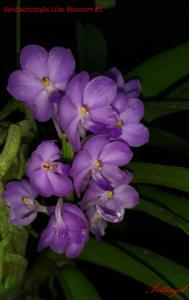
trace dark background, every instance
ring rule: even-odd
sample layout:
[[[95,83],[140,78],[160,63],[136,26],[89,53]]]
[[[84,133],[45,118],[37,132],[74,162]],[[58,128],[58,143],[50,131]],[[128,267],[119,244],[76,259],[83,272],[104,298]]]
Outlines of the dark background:
[[[77,21],[81,21],[84,24],[88,23],[96,25],[104,34],[108,48],[108,67],[116,66],[125,74],[134,67],[154,55],[181,43],[189,41],[189,10],[184,6],[184,2],[173,3],[173,1],[167,1],[166,4],[158,1],[138,1],[118,0],[116,8],[107,10],[99,14],[58,14],[21,14],[21,43],[22,47],[31,43],[39,44],[48,49],[54,46],[62,46],[71,48],[78,62],[78,55],[76,45],[75,30]],[[117,238],[124,241],[133,243],[140,246],[145,247],[165,256],[171,258],[180,263],[189,267],[188,255],[189,247],[186,235],[182,232],[156,220],[144,214],[133,211],[129,211],[124,224],[125,229],[124,233],[119,233],[119,225],[115,225],[108,230],[107,238]],[[146,287],[124,276],[106,269],[79,262],[79,265],[97,288],[103,299],[133,299],[142,297],[146,299],[163,299],[163,296],[149,296],[146,292]],[[15,1],[11,0],[4,1],[0,0],[1,45],[0,48],[0,96],[1,106],[6,102],[9,96],[6,91],[6,87],[9,74],[16,68],[15,39],[15,14],[5,14],[2,9],[3,6],[16,6]],[[94,2],[89,0],[83,1],[77,0],[73,1],[59,0],[22,0],[22,6],[67,6],[90,7],[94,6]],[[183,115],[178,114],[171,124],[173,131],[181,132],[183,136],[188,136],[187,122],[188,112]],[[151,156],[147,159],[156,162],[155,152],[151,151]],[[170,121],[168,118],[163,124],[164,127],[170,127]],[[166,152],[163,160],[165,163],[168,158],[168,154]],[[177,160],[173,158],[172,164],[178,164]],[[144,148],[144,160],[145,158],[145,146]]]

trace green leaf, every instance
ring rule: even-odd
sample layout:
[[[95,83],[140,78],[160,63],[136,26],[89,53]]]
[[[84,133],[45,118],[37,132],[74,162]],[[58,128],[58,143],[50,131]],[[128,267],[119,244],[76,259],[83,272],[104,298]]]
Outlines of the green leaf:
[[[67,300],[76,300],[80,299],[85,300],[100,300],[101,298],[98,293],[94,287],[91,283],[80,270],[75,267],[70,266],[66,266],[61,269],[58,269],[57,272],[59,281],[65,293],[66,297]]]
[[[161,188],[149,185],[143,184],[139,184],[138,183],[137,188],[141,196],[148,200],[154,202],[152,203],[157,204],[171,212],[185,220],[189,222],[189,199],[171,192],[162,190]]]
[[[189,101],[146,101],[145,104],[145,109],[144,120],[150,122],[160,117],[180,111],[185,110],[189,110]]]
[[[134,162],[130,164],[129,163],[128,168],[134,173],[134,177],[133,182],[136,183],[144,183],[164,186],[169,187],[187,192],[189,192],[189,169],[187,168],[168,165],[164,165],[147,163],[138,162]]]
[[[62,136],[62,145],[63,155],[64,161],[70,163],[72,161],[74,154],[73,150],[71,146],[67,140],[66,136],[64,133]]]
[[[189,74],[189,42],[183,44],[171,49],[157,55],[148,60],[137,67],[127,74],[126,78],[129,79],[136,77],[140,78],[142,82],[142,92],[145,97],[153,97],[158,95],[184,77]]]
[[[83,25],[79,22],[78,21],[76,29],[77,47],[78,45],[79,60],[80,70],[85,70],[89,72],[104,72],[106,68],[107,62],[107,50],[106,43],[104,37],[102,33],[98,28],[94,26],[89,24],[85,25]]]
[[[115,244],[119,245],[126,253],[132,255],[136,259],[143,263],[153,271],[166,280],[169,286],[169,287],[176,288],[182,288],[187,286],[188,284],[189,273],[189,269],[188,269],[181,265],[165,257],[148,250],[137,246],[120,242],[115,242]],[[177,294],[175,294],[174,298],[179,299],[189,299],[189,289],[187,288],[184,292],[182,296]]]
[[[96,7],[97,6],[99,6],[105,9],[114,8],[116,5],[116,0],[95,0]]]
[[[142,261],[134,256],[132,252],[123,251],[115,246],[109,243],[102,241],[97,241],[91,238],[89,242],[86,245],[82,253],[78,258],[82,260],[100,265],[114,270],[119,272],[140,282],[148,286],[152,285],[155,282],[159,282],[163,285],[169,284],[169,277],[163,275],[157,270],[152,268],[145,263],[145,261]],[[189,271],[183,267],[163,257],[163,262],[167,262],[167,268],[173,266],[173,270],[176,272],[180,272],[179,276],[180,280],[179,282],[180,284],[183,278],[182,285],[186,284],[185,283],[186,275],[189,276]],[[184,299],[184,297],[178,295],[174,298],[179,299]],[[139,248],[141,251],[145,251],[143,249]],[[156,254],[153,255],[156,256]]]
[[[135,208],[136,211],[141,211],[154,217],[173,226],[177,227],[184,231],[188,236],[189,234],[189,223],[179,216],[167,209],[156,203],[154,203],[151,201],[147,200],[143,197],[141,200],[141,202]]]

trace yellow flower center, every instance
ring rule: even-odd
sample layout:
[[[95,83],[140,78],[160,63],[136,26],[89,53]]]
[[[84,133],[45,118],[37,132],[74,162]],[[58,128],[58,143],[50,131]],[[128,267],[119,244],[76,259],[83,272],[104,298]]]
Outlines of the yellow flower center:
[[[88,115],[89,111],[88,107],[86,106],[82,106],[80,109],[81,114],[85,116]]]
[[[27,206],[34,204],[33,203],[30,199],[26,197],[22,197],[22,202]]]
[[[113,192],[111,191],[107,191],[106,194],[107,198],[110,199],[113,197]]]
[[[119,128],[123,126],[123,121],[122,120],[118,120],[115,124],[115,128]]]
[[[46,87],[50,86],[51,83],[49,78],[47,77],[43,77],[41,80],[42,83],[44,87]]]
[[[103,169],[102,168],[102,162],[99,160],[98,159],[95,163],[95,168],[99,170]]]
[[[46,170],[49,170],[53,169],[53,165],[54,164],[50,163],[47,162],[43,164],[43,168]]]

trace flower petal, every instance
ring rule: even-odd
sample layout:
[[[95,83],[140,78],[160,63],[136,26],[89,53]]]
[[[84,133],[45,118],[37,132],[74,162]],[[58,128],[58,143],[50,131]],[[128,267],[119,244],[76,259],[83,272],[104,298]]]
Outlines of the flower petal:
[[[86,104],[90,109],[93,108],[97,108],[105,106],[111,103],[115,97],[116,96],[117,86],[116,88],[116,83],[107,77],[103,76],[98,76],[90,81],[86,86],[84,90],[84,104]]]
[[[135,188],[129,185],[125,184],[119,186],[114,190],[115,196],[115,197],[118,202],[124,209],[127,208],[132,208],[136,206],[139,202],[139,195]]]
[[[92,160],[98,159],[98,158],[105,146],[109,143],[109,139],[106,137],[102,135],[98,135],[91,138],[84,144],[83,149],[87,151],[89,154]]]
[[[77,109],[83,105],[83,95],[84,89],[87,84],[89,81],[89,76],[87,72],[83,71],[76,75],[69,83],[66,90],[66,96],[67,94],[70,98],[70,100],[72,103]]]
[[[40,144],[35,151],[34,153],[33,151],[32,157],[34,157],[33,153],[34,154],[35,152],[35,157],[36,159],[36,154],[41,156],[43,162],[53,162],[61,157],[61,153],[59,149],[56,145],[54,140],[47,140],[40,143]],[[32,163],[33,165],[33,162]]]
[[[48,62],[49,76],[55,87],[61,90],[64,90],[67,84],[68,80],[73,73],[75,68],[75,62],[74,58],[70,49],[68,49],[61,47],[55,47],[50,50],[49,55]]]
[[[97,240],[100,240],[101,238],[101,236],[105,235],[105,229],[106,229],[108,225],[106,221],[102,219],[98,220],[98,218],[96,221],[95,217],[98,216],[98,215],[96,211],[96,206],[93,206],[86,210],[86,214],[89,221],[90,229],[91,232],[95,235]]]
[[[90,156],[87,151],[83,150],[76,155],[73,161],[72,167],[70,171],[71,176],[74,177],[75,177],[80,173],[86,169],[88,169],[92,168],[92,160]]]
[[[69,142],[73,148],[76,152],[80,150],[81,146],[80,139],[79,125],[79,120],[80,119],[76,118],[75,119],[74,118],[68,127],[66,131],[66,132],[68,139]]]
[[[29,72],[27,71],[23,71],[19,70],[14,72],[9,76],[9,79],[7,89],[10,94],[16,99],[25,102],[29,102],[34,99],[34,98],[39,92],[43,90],[43,87],[40,81]]]
[[[59,196],[67,196],[71,194],[73,190],[73,186],[71,181],[68,177],[64,177],[61,175],[57,173],[53,172],[53,170],[51,171],[47,171],[47,176],[51,185],[52,189],[52,195]]]
[[[129,81],[123,85],[123,88],[128,98],[136,98],[140,95],[141,91],[141,83],[139,79],[134,79]]]
[[[66,248],[65,252],[65,256],[69,259],[73,259],[79,255],[82,250],[84,246],[84,243],[72,243]]]
[[[22,49],[20,56],[20,61],[21,67],[23,70],[27,70],[31,72],[35,75],[40,79],[41,79],[44,77],[48,77],[48,70],[47,65],[48,57],[48,53],[43,47],[36,45],[28,45]]]
[[[18,210],[12,209],[11,210],[9,215],[10,221],[11,223],[16,226],[25,226],[30,224],[34,221],[37,216],[37,212],[35,210],[33,213],[31,212],[27,215],[29,216],[23,216],[22,213],[18,213]]]
[[[88,178],[89,173],[90,169],[91,168],[87,168],[85,169],[75,177],[74,178],[74,186],[77,194],[80,199],[80,192],[83,191],[86,187],[89,181],[90,177]]]
[[[118,92],[116,95],[116,96],[113,102],[112,103],[113,108],[119,113],[123,112],[123,110],[125,110],[127,108],[128,104],[128,100],[126,96],[123,92]]]
[[[61,128],[65,131],[73,120],[78,116],[78,109],[74,106],[69,97],[65,96],[64,98],[63,96],[58,105],[58,117]]]
[[[53,195],[53,191],[51,185],[51,184],[48,178],[47,173],[44,169],[44,172],[43,169],[34,171],[30,171],[32,170],[30,169],[27,170],[27,175],[29,178],[31,183],[36,189],[39,193],[41,195],[45,197],[49,197]]]
[[[128,147],[126,143],[119,141],[115,141],[105,146],[99,158],[101,161],[102,159],[103,164],[107,164],[111,165],[120,166],[127,164],[132,158],[133,154],[129,147]]]
[[[109,106],[104,106],[106,107],[95,108],[91,109],[90,112],[90,117],[93,122],[95,122],[107,125],[108,126],[114,126],[116,118],[116,115],[112,108]]]
[[[137,124],[132,124],[126,125],[122,127],[123,129],[122,134],[120,138],[127,142],[129,146],[135,147],[139,147],[143,145],[149,141],[149,132],[147,128],[142,124],[140,123],[135,123]]]
[[[71,203],[66,203],[66,201],[63,205],[63,211],[66,212],[72,213],[74,216],[82,220],[87,224],[86,222],[86,218],[84,214],[81,209],[77,206]]]
[[[101,171],[101,172],[105,178],[106,178],[110,181],[112,185],[115,185],[119,183],[124,181],[125,177],[125,172],[120,169],[119,167],[111,165],[105,164],[107,165],[104,165]]]
[[[115,67],[114,67],[110,69],[109,69],[106,74],[109,77],[115,81],[118,85],[118,87],[122,87],[124,84],[124,79],[120,71]]]
[[[29,108],[31,109],[34,116],[39,122],[43,122],[47,121],[51,118],[52,114],[52,106],[49,100],[49,96],[47,90],[43,90],[37,94],[31,104],[29,104]]]
[[[134,123],[135,123],[139,122],[142,118],[144,114],[144,106],[143,102],[138,99],[134,98],[131,98],[133,99],[130,99],[128,105],[120,115],[121,120],[127,124]]]

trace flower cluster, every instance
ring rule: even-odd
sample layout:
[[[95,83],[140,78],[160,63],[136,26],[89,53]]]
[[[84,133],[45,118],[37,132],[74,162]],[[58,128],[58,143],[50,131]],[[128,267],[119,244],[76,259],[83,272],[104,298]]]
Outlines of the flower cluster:
[[[140,122],[144,113],[144,106],[139,97],[141,90],[140,80],[135,79],[125,83],[122,75],[117,68],[112,68],[104,74],[95,76],[83,71],[75,75],[75,63],[71,50],[60,47],[55,47],[48,52],[42,47],[35,45],[29,45],[22,49],[20,57],[21,70],[17,70],[10,75],[7,89],[14,98],[25,103],[39,122],[44,122],[52,118],[60,140],[65,134],[75,154],[70,165],[62,163],[63,156],[62,152],[53,140],[43,141],[32,154],[27,164],[26,174],[28,178],[19,182],[15,181],[8,183],[3,194],[5,203],[10,207],[10,221],[16,226],[29,225],[36,217],[39,211],[49,215],[49,222],[41,234],[38,246],[39,252],[48,246],[57,253],[65,253],[66,258],[73,259],[81,252],[89,236],[89,231],[99,239],[104,235],[108,222],[122,222],[126,209],[133,208],[139,201],[139,196],[135,188],[130,185],[132,174],[122,168],[131,161],[133,154],[130,147],[138,147],[148,142],[149,136],[148,129]],[[45,198],[57,196],[58,200],[55,206],[48,206],[48,199],[46,206],[40,204],[39,196]],[[76,200],[74,204],[69,202],[70,196]]]

